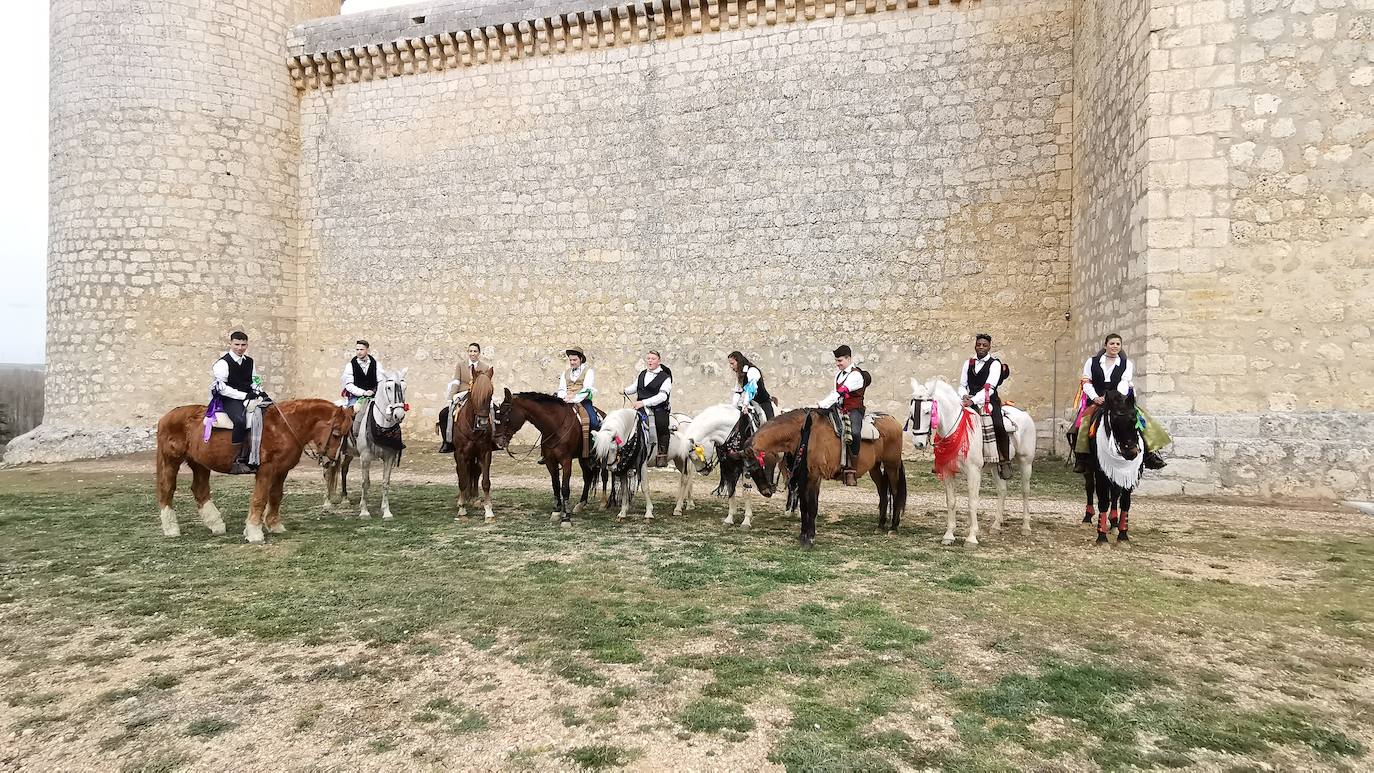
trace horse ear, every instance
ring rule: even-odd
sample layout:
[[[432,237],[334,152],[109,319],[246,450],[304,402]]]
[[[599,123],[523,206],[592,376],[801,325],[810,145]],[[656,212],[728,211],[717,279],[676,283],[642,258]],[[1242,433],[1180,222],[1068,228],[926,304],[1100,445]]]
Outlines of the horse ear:
[[[504,391],[504,401],[509,401],[513,398],[509,388],[504,388],[503,393]]]
[[[403,368],[399,371],[398,380],[404,381],[406,377],[408,370],[408,366],[407,368]]]
[[[909,380],[914,394],[921,386],[921,384],[917,378],[913,377]]]

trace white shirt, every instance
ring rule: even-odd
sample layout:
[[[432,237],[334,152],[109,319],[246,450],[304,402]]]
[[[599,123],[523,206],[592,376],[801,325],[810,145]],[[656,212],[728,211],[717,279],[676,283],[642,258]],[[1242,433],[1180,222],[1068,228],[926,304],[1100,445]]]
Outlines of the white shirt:
[[[228,363],[222,357],[216,359],[212,367],[213,384],[212,389],[224,397],[239,400],[247,399],[247,393],[229,386],[227,380],[229,373]],[[244,357],[236,355],[226,350],[225,354],[229,355],[236,364],[242,364]],[[255,375],[255,363],[250,374],[250,381]]]
[[[583,379],[583,389],[578,393],[579,401],[595,396],[595,371],[585,364],[571,371],[575,380],[584,368],[586,373]],[[558,389],[554,395],[567,399],[567,370],[560,374]]]
[[[842,401],[842,396],[838,390],[839,385],[844,385],[850,393],[864,387],[862,375],[856,367],[852,365],[850,367],[838,373],[835,382],[836,388],[818,403],[818,408],[827,409]]]
[[[355,357],[346,362],[343,368],[341,377],[343,389],[353,396],[364,396],[367,391],[355,385],[352,365],[353,361],[359,359]],[[361,367],[366,371],[370,362],[375,369],[373,375],[380,375],[380,364],[369,355],[365,360],[358,360]]]
[[[663,403],[669,399],[672,386],[672,381],[670,377],[665,380],[658,393],[642,401],[645,408],[650,408]],[[653,370],[642,371],[642,374],[648,374],[644,379],[646,384],[662,372],[662,365]],[[633,396],[637,394],[639,378],[623,390],[624,395]]]
[[[1129,394],[1132,387],[1134,372],[1134,363],[1126,357],[1126,364],[1120,380],[1117,387],[1117,391],[1124,396]],[[1083,383],[1084,394],[1091,400],[1096,400],[1099,396],[1091,382],[1093,358],[1089,357],[1085,362],[1083,370],[1083,377],[1089,380]],[[1096,359],[1105,375],[1109,380],[1113,369],[1119,364],[1120,355],[1116,358],[1109,358],[1105,353]]]
[[[753,395],[757,396],[758,384],[762,377],[761,372],[758,368],[751,365],[745,368],[745,385],[737,385],[734,390],[732,398],[732,406],[737,407],[751,400],[752,397],[746,398],[744,393],[747,386],[752,384],[753,388]]]
[[[975,405],[984,406],[992,390],[980,389],[977,394],[970,395],[968,384],[970,372],[970,363],[965,361],[961,374],[959,396],[971,396],[971,400]],[[994,361],[989,368],[986,384],[994,390],[1001,384],[1002,368],[1000,361]],[[994,356],[990,353],[984,357],[977,359],[973,364],[975,368],[980,368]]]

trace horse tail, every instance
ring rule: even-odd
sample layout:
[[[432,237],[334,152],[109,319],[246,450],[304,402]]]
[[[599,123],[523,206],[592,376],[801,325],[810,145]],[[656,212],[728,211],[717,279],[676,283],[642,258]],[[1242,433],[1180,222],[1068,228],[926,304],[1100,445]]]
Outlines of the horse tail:
[[[907,480],[903,461],[899,459],[895,476],[895,481],[892,485],[892,490],[890,506],[890,512],[897,513],[901,513],[905,510],[907,495]],[[890,469],[888,474],[891,475]]]

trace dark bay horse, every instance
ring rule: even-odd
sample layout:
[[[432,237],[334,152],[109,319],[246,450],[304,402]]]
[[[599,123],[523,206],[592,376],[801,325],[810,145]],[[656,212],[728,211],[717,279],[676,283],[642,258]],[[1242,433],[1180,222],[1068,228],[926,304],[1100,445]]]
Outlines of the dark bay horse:
[[[1091,462],[1085,475],[1085,488],[1087,492],[1087,508],[1083,523],[1092,522],[1092,498],[1095,489],[1098,507],[1096,545],[1107,544],[1110,529],[1116,529],[1118,543],[1129,542],[1129,515],[1132,491],[1138,484],[1143,469],[1144,449],[1134,397],[1122,395],[1114,389],[1106,393],[1096,424],[1096,431],[1089,441]],[[1079,431],[1090,431],[1087,426]]]
[[[799,506],[801,513],[800,546],[808,548],[814,544],[820,487],[823,480],[841,480],[841,441],[832,429],[828,418],[819,409],[804,408],[789,411],[762,425],[751,439],[745,461],[747,471],[762,495],[772,496],[774,488],[767,471],[769,457],[781,455],[789,462],[788,507]],[[880,438],[873,441],[863,441],[855,469],[858,475],[869,474],[877,487],[879,498],[879,528],[887,528],[890,512],[891,524],[889,534],[895,533],[906,505],[907,485],[902,456],[903,437],[901,425],[891,416],[881,415],[874,422]]]
[[[496,446],[492,421],[492,399],[494,391],[492,383],[492,369],[475,374],[467,399],[460,409],[453,413],[451,432],[456,473],[460,489],[457,506],[457,518],[466,517],[468,504],[478,497],[478,487],[480,483],[484,509],[484,520],[488,522],[495,520],[491,505],[490,472],[492,453]]]
[[[249,543],[264,542],[263,523],[272,534],[285,532],[279,510],[286,474],[298,463],[303,453],[311,453],[327,466],[337,464],[352,424],[352,412],[324,399],[301,399],[272,404],[263,413],[263,428],[260,451],[261,462],[256,472],[244,534]],[[170,410],[157,424],[156,488],[163,531],[169,537],[180,536],[180,531],[173,508],[173,497],[181,464],[188,464],[193,472],[192,490],[202,522],[216,535],[225,534],[225,524],[210,495],[209,480],[211,470],[227,474],[237,453],[228,430],[214,430],[207,443],[202,439],[205,405],[187,405]],[[313,444],[315,452],[306,451]]]
[[[497,449],[506,449],[512,437],[528,422],[541,432],[541,448],[545,464],[550,474],[555,504],[550,519],[566,527],[572,524],[571,514],[583,512],[590,491],[596,481],[598,469],[590,458],[581,456],[582,444],[581,424],[574,411],[580,409],[555,396],[537,392],[512,393],[506,388],[503,401],[494,410],[495,445]],[[569,511],[572,463],[576,458],[582,470],[583,488],[581,498],[573,511]],[[601,469],[601,481],[604,494],[609,474]]]

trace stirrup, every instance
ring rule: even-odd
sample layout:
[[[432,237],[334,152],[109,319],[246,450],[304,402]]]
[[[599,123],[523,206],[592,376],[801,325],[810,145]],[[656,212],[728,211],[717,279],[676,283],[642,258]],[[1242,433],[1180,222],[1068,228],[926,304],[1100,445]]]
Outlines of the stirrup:
[[[236,459],[232,464],[228,474],[236,475],[247,474],[255,474],[257,470],[256,467],[242,460]]]
[[[666,467],[668,462],[668,453],[657,453],[656,456],[654,466],[659,468]]]
[[[849,486],[857,486],[858,484],[856,470],[849,468],[842,469],[842,476],[844,485]]]

